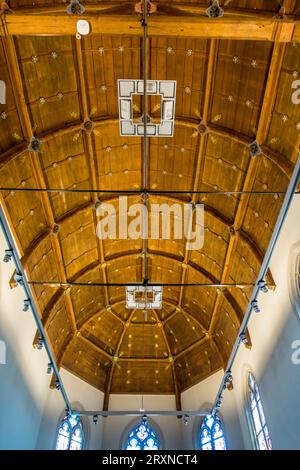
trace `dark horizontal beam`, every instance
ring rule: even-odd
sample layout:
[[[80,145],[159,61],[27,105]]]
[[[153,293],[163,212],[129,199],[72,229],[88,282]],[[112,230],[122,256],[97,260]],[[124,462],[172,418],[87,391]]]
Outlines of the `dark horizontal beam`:
[[[29,281],[28,284],[33,285],[39,285],[53,287],[62,287],[66,288],[75,287],[120,287],[132,286],[159,287],[190,287],[194,286],[203,287],[226,288],[230,287],[245,288],[252,287],[255,285],[252,283],[212,283],[154,283],[148,282],[146,285],[142,282],[132,282],[128,281],[127,283],[97,283],[75,282],[69,282],[65,283],[54,281]]]
[[[191,37],[207,39],[218,39],[253,40],[284,42],[299,41],[299,20],[291,17],[279,19],[262,14],[256,13],[252,16],[226,14],[221,18],[210,18],[206,16],[197,16],[192,14],[180,15],[172,13],[166,14],[152,15],[148,22],[148,37],[166,36],[181,37]],[[2,27],[0,27],[0,35],[37,35],[75,36],[76,32],[77,15],[68,15],[65,11],[61,13],[44,14],[36,15],[28,13],[23,14],[18,12],[2,17]],[[142,36],[143,31],[140,22],[140,16],[136,14],[127,15],[121,14],[104,15],[87,13],[79,17],[89,22],[93,33],[100,34],[135,36]]]
[[[217,190],[211,191],[177,190],[122,190],[116,189],[112,190],[104,189],[72,189],[50,188],[41,188],[7,187],[0,187],[0,191],[6,191],[46,193],[91,193],[114,194],[125,195],[129,194],[136,195],[169,195],[184,194],[191,195],[189,194],[208,195],[277,195],[284,195],[287,193],[284,191],[225,191]],[[295,194],[300,194],[300,191],[296,191]]]

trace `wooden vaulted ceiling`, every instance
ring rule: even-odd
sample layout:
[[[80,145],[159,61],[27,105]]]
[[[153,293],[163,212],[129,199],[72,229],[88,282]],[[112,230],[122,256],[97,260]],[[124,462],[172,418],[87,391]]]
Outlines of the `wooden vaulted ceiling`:
[[[1,77],[7,84],[7,105],[0,105],[0,186],[11,190],[1,190],[1,200],[16,240],[30,281],[100,283],[142,282],[143,276],[142,241],[99,240],[96,236],[96,201],[105,199],[117,205],[117,194],[69,192],[18,192],[12,188],[142,190],[142,139],[119,137],[117,78],[142,78],[140,17],[134,12],[134,1],[84,2],[93,34],[78,41],[75,37],[75,19],[66,15],[66,1],[51,2],[22,0],[9,3],[15,14],[2,14],[0,61]],[[299,148],[300,124],[299,108],[291,102],[291,84],[300,75],[299,1],[232,0],[220,2],[226,13],[222,19],[209,19],[204,15],[210,1],[156,0],[157,12],[149,18],[148,78],[177,80],[176,119],[174,138],[150,138],[148,150],[149,188],[154,190],[213,191],[286,191]],[[65,289],[54,284],[31,287],[59,367],[64,367],[106,393],[104,407],[108,406],[109,393],[174,393],[180,408],[180,393],[225,366],[238,332],[252,288],[164,287],[163,309],[149,312],[147,322],[142,311],[125,309],[125,287],[78,286]],[[201,202],[205,204],[205,241],[202,250],[188,252],[182,240],[148,240],[150,281],[157,283],[254,283],[283,201],[283,195],[151,195],[148,202]],[[255,158],[250,156],[248,145],[256,138],[263,152]],[[41,148],[38,154],[27,149],[33,135],[41,140]],[[155,99],[150,107],[153,118],[161,113]],[[92,132],[87,132],[81,127],[87,119],[93,122]],[[207,125],[208,132],[202,136],[197,129],[201,121]],[[282,3],[286,7],[284,19],[276,16]],[[131,195],[128,199],[138,202],[142,197]],[[274,284],[270,272],[267,283]],[[135,111],[140,111],[136,100]]]

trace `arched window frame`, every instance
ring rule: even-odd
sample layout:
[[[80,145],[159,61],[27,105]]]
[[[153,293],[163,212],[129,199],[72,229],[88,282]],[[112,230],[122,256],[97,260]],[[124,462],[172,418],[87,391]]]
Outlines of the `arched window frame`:
[[[288,281],[290,299],[296,313],[297,313],[298,319],[300,319],[300,259],[300,241],[299,241],[293,245],[290,250],[289,257],[288,268],[289,272],[288,275],[289,283]]]
[[[120,447],[122,450],[126,450],[129,437],[130,433],[136,429],[141,423],[142,422],[141,418],[139,418],[131,421],[125,428],[122,434],[121,438]],[[159,444],[159,450],[163,450],[165,448],[164,443],[164,439],[163,434],[160,428],[156,422],[152,419],[151,418],[147,418],[147,422],[149,426],[153,430],[156,435],[156,438]]]
[[[75,449],[71,449],[73,443],[77,441],[74,438],[75,433],[78,428],[81,430],[82,436],[81,448],[77,450],[82,450],[84,449],[85,439],[85,433],[83,424],[81,418],[75,415],[75,417],[66,415],[61,419],[60,420],[57,429],[56,435],[55,448],[57,450],[73,450]],[[64,425],[67,425],[68,429],[68,435],[69,433],[67,447],[64,449],[57,449],[57,445],[59,437],[61,433],[61,431]],[[72,420],[76,421],[72,426]]]
[[[204,416],[199,423],[197,427],[197,448],[200,450],[228,450],[227,440],[225,434],[224,428],[223,421],[219,414],[216,414],[215,417],[211,417],[215,420],[211,426],[208,426],[206,422],[208,417],[209,416]],[[208,442],[212,444],[212,449],[203,449],[203,445],[201,443],[201,437],[203,429],[207,429],[208,433],[209,433],[211,438]],[[222,433],[222,435],[218,438],[214,438],[213,435],[213,430],[217,423],[218,425],[219,423]],[[224,440],[225,449],[216,449],[215,446],[215,442],[219,439],[222,437]]]
[[[248,420],[250,431],[254,445],[256,450],[272,450],[272,444],[269,431],[266,420],[265,416],[259,388],[254,376],[250,371],[247,376],[248,400]],[[255,409],[258,411],[254,414]],[[266,447],[264,449],[263,443]]]

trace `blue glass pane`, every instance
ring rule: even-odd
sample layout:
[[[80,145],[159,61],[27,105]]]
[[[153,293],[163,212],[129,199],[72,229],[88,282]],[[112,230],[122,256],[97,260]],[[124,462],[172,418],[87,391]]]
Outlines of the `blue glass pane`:
[[[214,450],[212,449],[212,445],[213,444],[209,443],[204,445],[201,447],[201,450]]]
[[[254,389],[255,381],[253,376],[250,372],[249,375],[249,385],[251,389]]]
[[[68,422],[64,421],[61,425],[59,429],[57,439],[56,446],[56,450],[67,450],[69,446],[70,434],[70,427]]]
[[[222,425],[220,420],[217,416],[209,415],[203,419],[200,429],[200,448],[203,450],[226,450],[226,445]]]
[[[268,450],[272,449],[272,445],[268,429],[266,423],[263,407],[260,396],[259,389],[252,374],[249,374],[248,382],[249,384],[249,394],[250,408],[252,419],[252,426],[255,437],[257,447],[261,450]]]
[[[160,450],[160,445],[157,436],[153,429],[146,423],[140,423],[135,429],[130,432],[125,449],[128,450]]]
[[[262,427],[258,411],[257,407],[255,407],[252,411],[252,415],[256,432],[257,435],[261,430]]]
[[[219,422],[216,422],[213,428],[212,433],[213,439],[217,439],[221,437],[223,437],[223,432],[221,426]]]
[[[82,449],[83,439],[83,435],[81,426],[80,425],[73,429],[71,441],[70,446],[70,450],[80,450]]]
[[[74,414],[70,416],[66,416],[62,422],[58,432],[56,446],[56,450],[81,450],[83,445],[83,433],[82,426],[80,420],[78,416]]]
[[[206,426],[208,426],[210,428],[212,427],[215,421],[212,415],[208,415],[205,419],[206,423],[205,422]]]
[[[218,439],[214,442],[214,449],[217,450],[226,450],[226,446],[224,437],[222,437]]]
[[[206,443],[210,441],[211,441],[211,434],[208,428],[205,427],[202,431],[201,434],[201,445]]]

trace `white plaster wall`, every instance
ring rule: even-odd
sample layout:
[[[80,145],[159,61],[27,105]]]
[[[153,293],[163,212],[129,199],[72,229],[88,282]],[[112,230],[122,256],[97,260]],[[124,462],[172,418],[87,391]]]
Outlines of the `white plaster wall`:
[[[45,351],[34,350],[32,344],[36,329],[31,311],[26,312],[22,311],[24,297],[24,290],[20,287],[11,290],[8,284],[14,270],[14,264],[2,262],[4,251],[7,247],[4,236],[0,229],[0,340],[4,341],[6,346],[6,365],[0,364],[0,449],[4,450],[17,449],[31,449],[35,448],[41,417],[48,391],[49,381],[46,371],[48,361]]]
[[[88,384],[62,368],[61,376],[69,399],[73,408],[82,411],[95,411],[102,409],[103,401],[103,393]],[[60,418],[63,417],[65,406],[60,393],[55,390],[48,390],[47,398],[39,432],[37,444],[37,449],[55,449],[55,440],[57,428]],[[83,421],[86,437],[85,448],[91,450],[101,449],[102,443],[102,426],[103,420],[99,418],[98,424],[94,424],[92,418],[83,417]]]
[[[275,449],[300,449],[300,442],[298,428],[300,417],[299,405],[300,387],[300,366],[293,365],[291,359],[292,352],[291,345],[293,341],[300,339],[300,325],[299,318],[291,303],[289,296],[289,280],[291,276],[289,254],[292,246],[300,241],[300,196],[296,195],[294,199],[281,235],[274,252],[271,262],[271,269],[276,285],[276,290],[259,296],[260,314],[253,314],[249,324],[249,329],[253,345],[252,349],[248,350],[243,345],[239,350],[233,369],[234,383],[234,391],[225,393],[224,402],[225,408],[233,393],[238,407],[245,448],[249,449],[253,448],[245,412],[246,383],[248,370],[252,370],[259,385],[274,450]]]
[[[126,411],[138,411],[142,409],[157,411],[158,410],[176,410],[175,396],[163,395],[144,395],[143,400],[141,395],[117,395],[110,395],[109,410]],[[134,418],[128,417],[112,417],[104,418],[103,439],[103,449],[109,450],[120,449],[124,431],[130,423],[134,421]],[[170,450],[182,448],[182,425],[181,420],[174,416],[168,417],[161,416],[151,418],[158,425],[163,435],[164,449]]]

